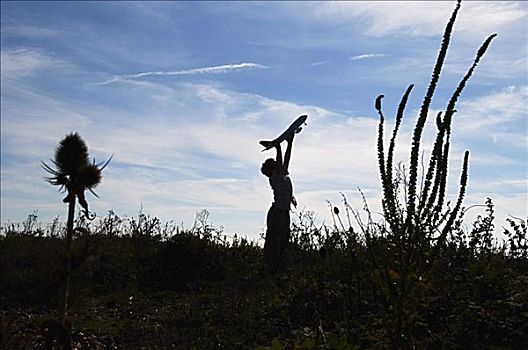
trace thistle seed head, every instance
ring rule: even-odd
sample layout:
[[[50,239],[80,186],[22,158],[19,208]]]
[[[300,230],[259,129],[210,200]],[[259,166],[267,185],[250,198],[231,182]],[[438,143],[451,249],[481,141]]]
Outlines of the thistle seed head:
[[[102,177],[102,173],[100,168],[95,164],[90,164],[83,168],[78,175],[78,179],[79,183],[83,185],[84,188],[91,189],[95,188],[101,181]]]
[[[80,136],[76,133],[71,133],[61,140],[55,152],[55,162],[60,172],[64,175],[76,176],[80,170],[86,167],[89,163],[87,146]]]

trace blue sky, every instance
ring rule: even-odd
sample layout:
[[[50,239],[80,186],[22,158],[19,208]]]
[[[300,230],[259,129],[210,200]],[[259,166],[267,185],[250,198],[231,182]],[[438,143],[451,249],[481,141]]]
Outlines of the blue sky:
[[[262,153],[257,141],[278,135],[299,114],[309,114],[308,124],[295,141],[291,172],[300,209],[316,211],[318,219],[330,222],[326,200],[337,203],[344,192],[353,206],[362,208],[357,188],[362,187],[374,211],[379,210],[379,182],[376,167],[375,141],[377,118],[373,106],[376,95],[385,94],[384,104],[389,129],[401,95],[410,83],[415,84],[399,140],[398,160],[407,161],[409,136],[428,82],[445,25],[455,2],[1,2],[1,222],[22,220],[36,208],[44,222],[67,210],[55,188],[44,182],[40,161],[50,159],[57,142],[70,131],[80,132],[97,161],[115,154],[97,191],[101,199],[88,198],[92,208],[101,216],[111,209],[122,215],[135,215],[142,206],[145,212],[191,226],[196,212],[208,208],[213,224],[224,226],[226,234],[241,233],[255,239],[264,228],[266,211],[273,197],[266,178],[259,173],[260,163],[273,153]],[[432,110],[441,110],[471,62],[478,47],[490,33],[498,33],[461,98],[454,123],[453,150],[451,155],[450,198],[455,198],[463,150],[470,149],[470,181],[465,205],[482,204],[488,196],[495,200],[499,227],[507,215],[528,216],[528,123],[528,4],[524,2],[463,2]],[[424,140],[431,140],[435,128],[430,124]],[[468,213],[469,217],[479,214],[475,209]]]

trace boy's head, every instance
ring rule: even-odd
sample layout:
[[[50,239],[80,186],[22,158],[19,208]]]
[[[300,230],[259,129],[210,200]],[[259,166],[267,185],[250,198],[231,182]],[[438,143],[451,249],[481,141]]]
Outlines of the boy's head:
[[[263,162],[261,167],[261,171],[265,176],[270,177],[277,166],[277,162],[273,158],[269,158]]]

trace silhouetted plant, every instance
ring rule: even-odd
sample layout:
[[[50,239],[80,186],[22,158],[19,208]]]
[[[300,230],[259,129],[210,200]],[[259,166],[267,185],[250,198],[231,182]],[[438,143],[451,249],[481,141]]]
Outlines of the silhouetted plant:
[[[292,245],[306,251],[317,249],[323,229],[322,225],[316,225],[316,217],[314,212],[312,211],[301,210],[296,217],[293,218],[291,226],[290,241]]]
[[[137,219],[133,218],[129,218],[128,222],[129,226],[130,234],[133,237],[152,237],[156,235],[160,230],[161,221],[156,217],[140,212]]]
[[[508,228],[504,228],[504,233],[508,239],[508,251],[511,257],[515,259],[524,259],[528,258],[528,245],[527,220],[523,220],[519,218],[512,218],[514,217],[506,219],[510,227]]]
[[[493,245],[493,238],[494,226],[493,222],[495,217],[494,214],[494,206],[491,199],[487,197],[486,204],[486,216],[478,215],[472,226],[473,226],[468,236],[469,240],[469,248],[473,250],[476,254],[485,254],[491,252]]]
[[[122,231],[122,227],[123,221],[113,210],[109,210],[108,214],[100,220],[96,232],[110,236],[114,236],[118,234]]]
[[[406,195],[405,202],[401,203],[393,175],[393,156],[397,135],[412,86],[408,87],[401,100],[387,154],[384,148],[384,117],[382,109],[383,94],[376,98],[375,107],[380,117],[377,146],[379,169],[383,191],[382,198],[382,205],[387,226],[379,229],[387,235],[388,245],[380,247],[367,232],[367,244],[372,252],[371,257],[373,265],[378,266],[379,280],[384,288],[386,304],[392,311],[391,328],[391,348],[397,348],[412,346],[412,324],[417,321],[417,315],[412,311],[410,299],[419,297],[420,293],[417,289],[435,262],[440,248],[445,244],[447,235],[460,221],[462,202],[466,191],[469,151],[465,151],[458,195],[454,208],[444,208],[448,171],[448,164],[452,119],[457,101],[478,63],[496,34],[489,36],[479,49],[472,65],[459,83],[448,102],[444,115],[440,111],[436,118],[437,131],[422,189],[418,190],[418,173],[421,139],[429,112],[431,103],[441,72],[447,52],[454,24],[461,4],[459,0],[445,29],[441,46],[427,91],[423,100],[413,133],[408,176],[408,182],[404,183]],[[492,229],[491,225],[486,225],[487,229]]]
[[[61,140],[55,152],[55,157],[51,161],[55,168],[43,162],[42,167],[52,176],[45,179],[52,185],[59,186],[61,191],[65,191],[67,195],[62,201],[68,204],[68,214],[66,232],[66,249],[63,269],[56,278],[54,290],[61,290],[58,307],[58,322],[56,327],[48,327],[49,335],[48,339],[52,339],[58,336],[58,340],[62,342],[64,348],[71,348],[71,337],[63,335],[69,332],[69,327],[65,324],[72,271],[79,266],[87,256],[88,240],[78,254],[74,255],[72,249],[74,232],[78,232],[87,237],[89,232],[84,228],[74,228],[75,207],[77,199],[84,210],[85,217],[92,220],[95,216],[89,212],[88,204],[85,197],[85,191],[88,190],[96,196],[94,190],[101,181],[102,177],[102,170],[110,163],[111,158],[105,162],[97,164],[89,161],[88,149],[85,143],[77,133],[71,133]],[[52,340],[48,340],[48,346],[52,347]],[[60,325],[61,331],[56,331]]]
[[[40,231],[40,226],[37,219],[38,219],[38,213],[39,212],[35,211],[33,213],[29,214],[27,218],[23,223],[24,228],[23,233],[25,234],[29,234],[33,235],[38,234],[38,231]]]

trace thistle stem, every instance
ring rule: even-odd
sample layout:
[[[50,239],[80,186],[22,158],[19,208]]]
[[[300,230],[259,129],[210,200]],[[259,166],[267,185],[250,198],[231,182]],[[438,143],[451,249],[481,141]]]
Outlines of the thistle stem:
[[[69,202],[68,213],[67,225],[66,238],[66,250],[65,273],[65,282],[62,296],[59,302],[59,322],[63,325],[65,325],[66,314],[68,301],[72,267],[71,260],[72,251],[73,235],[73,227],[74,221],[76,200],[76,196],[72,196],[72,198]]]

